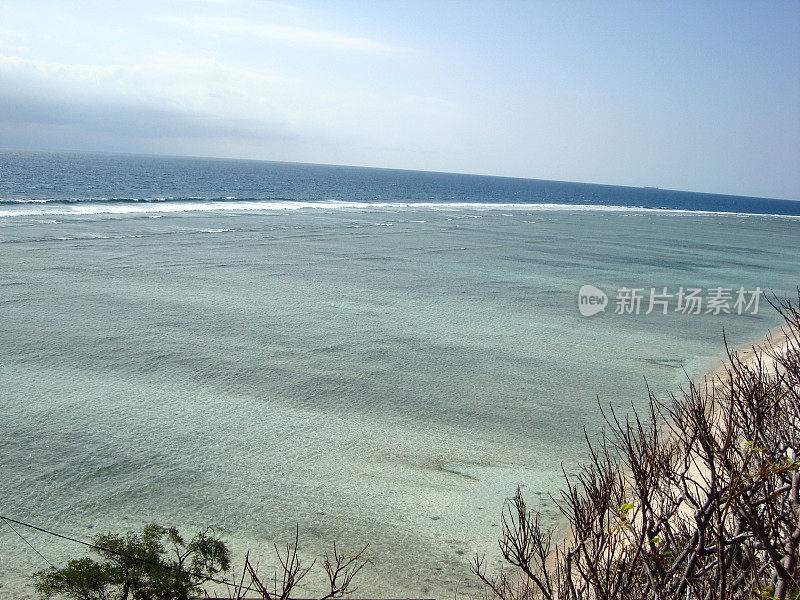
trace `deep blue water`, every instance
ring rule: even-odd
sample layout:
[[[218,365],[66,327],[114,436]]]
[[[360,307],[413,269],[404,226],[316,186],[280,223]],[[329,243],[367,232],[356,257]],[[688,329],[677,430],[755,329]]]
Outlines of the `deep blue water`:
[[[579,204],[682,210],[784,215],[800,215],[800,201],[720,195],[644,188],[472,175],[351,167],[239,160],[93,154],[0,151],[0,204],[32,201],[76,202],[114,199],[115,202],[194,201],[198,199],[252,201],[449,202]]]

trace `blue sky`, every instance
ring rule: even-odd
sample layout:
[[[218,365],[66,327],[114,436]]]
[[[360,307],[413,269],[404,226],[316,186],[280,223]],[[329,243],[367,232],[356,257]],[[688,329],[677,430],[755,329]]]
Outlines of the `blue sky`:
[[[359,2],[176,1],[172,2],[0,2],[0,148],[89,150],[235,157],[478,173],[800,199],[800,2]]]

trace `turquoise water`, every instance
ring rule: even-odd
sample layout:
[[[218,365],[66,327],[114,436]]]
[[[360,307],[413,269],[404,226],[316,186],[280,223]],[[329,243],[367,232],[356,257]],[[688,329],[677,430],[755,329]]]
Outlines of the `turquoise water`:
[[[125,210],[76,210],[76,204],[41,207],[14,205],[0,215],[0,404],[2,408],[0,487],[3,514],[84,539],[108,530],[136,528],[154,519],[189,530],[213,523],[241,558],[246,547],[268,554],[273,541],[288,542],[299,522],[303,555],[318,556],[334,539],[349,549],[369,543],[372,562],[360,579],[359,597],[446,597],[478,589],[467,567],[474,552],[487,552],[494,563],[501,503],[520,484],[533,505],[541,501],[548,519],[557,518],[545,495],[559,490],[561,463],[569,471],[583,457],[583,427],[595,432],[600,423],[594,396],[620,404],[643,403],[646,380],[655,390],[671,390],[720,354],[723,327],[734,345],[757,338],[779,322],[763,302],[758,315],[579,315],[577,289],[591,283],[611,293],[619,287],[759,287],[790,296],[800,279],[797,249],[800,220],[788,217],[512,204],[296,205],[275,201],[246,207],[187,205],[173,212],[158,203],[127,203]],[[0,527],[0,596],[32,598],[27,576],[45,563],[6,527]],[[81,548],[29,531],[22,532],[51,561],[81,554]]]

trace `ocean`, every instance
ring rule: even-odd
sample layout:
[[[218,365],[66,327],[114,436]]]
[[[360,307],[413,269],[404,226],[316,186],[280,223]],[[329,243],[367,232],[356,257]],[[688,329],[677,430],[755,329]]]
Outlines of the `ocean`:
[[[547,494],[559,493],[562,467],[572,473],[584,456],[584,430],[595,436],[601,424],[597,400],[624,408],[644,406],[648,386],[661,395],[674,391],[723,353],[723,331],[732,347],[755,340],[780,323],[765,296],[796,297],[799,277],[800,202],[537,180],[254,161],[2,151],[0,157],[0,514],[81,539],[103,532],[136,529],[153,520],[190,531],[212,524],[230,545],[240,566],[246,549],[262,557],[262,570],[275,564],[271,544],[291,541],[298,523],[302,557],[320,556],[335,539],[340,548],[356,549],[368,543],[371,562],[359,576],[359,597],[451,597],[480,590],[468,567],[476,551],[496,565],[501,504],[518,487],[553,525],[559,516]],[[9,528],[0,523],[0,597],[34,598],[29,575],[48,564]],[[83,555],[82,547],[29,530],[19,532],[52,563]],[[588,284],[607,294],[606,309],[588,318],[579,312],[578,291]],[[691,289],[705,302],[697,315],[680,304]],[[750,299],[761,289],[760,305],[737,303],[739,289]],[[311,579],[303,594],[313,594],[320,581]],[[641,306],[624,303],[638,289]]]

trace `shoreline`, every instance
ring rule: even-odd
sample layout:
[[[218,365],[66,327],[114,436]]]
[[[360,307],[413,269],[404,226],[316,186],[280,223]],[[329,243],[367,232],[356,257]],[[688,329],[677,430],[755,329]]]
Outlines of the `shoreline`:
[[[740,356],[743,364],[749,366],[761,357],[763,366],[771,372],[777,367],[772,356],[777,353],[784,353],[790,341],[789,334],[786,329],[786,325],[770,328],[767,333],[756,340],[733,347],[728,347],[728,353],[705,364],[697,377],[687,379],[699,389],[705,388],[708,392],[721,389],[724,384],[724,380],[730,360],[729,354],[733,356]],[[547,569],[554,567],[558,552],[563,551],[571,545],[574,535],[565,517],[553,529],[553,543],[545,561]],[[659,427],[665,435],[670,436],[670,423],[662,422]],[[630,476],[626,468],[623,472],[626,481]]]
[[[752,363],[759,355],[769,357],[769,351],[785,351],[788,340],[785,324],[769,329],[766,334],[754,341],[730,347],[730,354],[739,356],[746,364]],[[729,362],[728,354],[715,358],[703,365],[699,375],[691,381],[697,385],[707,380],[718,380],[725,372],[726,366]]]

